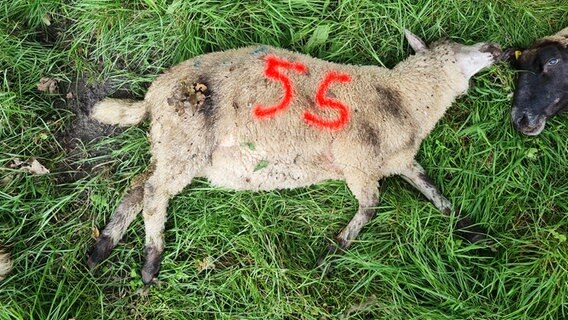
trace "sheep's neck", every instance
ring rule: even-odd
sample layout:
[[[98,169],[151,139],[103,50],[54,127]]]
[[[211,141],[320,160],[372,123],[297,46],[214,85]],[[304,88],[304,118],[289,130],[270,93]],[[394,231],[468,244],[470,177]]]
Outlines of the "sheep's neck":
[[[431,66],[420,68],[412,68],[409,64],[408,68],[396,68],[392,70],[389,83],[402,93],[405,102],[403,105],[415,119],[419,126],[419,134],[422,138],[426,137],[436,124],[444,115],[447,109],[451,106],[455,99],[466,91],[468,86],[468,79],[463,79],[462,75],[442,66],[437,67]]]

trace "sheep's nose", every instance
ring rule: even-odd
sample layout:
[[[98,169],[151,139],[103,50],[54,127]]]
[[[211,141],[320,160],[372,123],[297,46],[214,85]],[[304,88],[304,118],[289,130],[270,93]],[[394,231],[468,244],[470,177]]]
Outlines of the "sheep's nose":
[[[536,135],[541,132],[544,126],[545,121],[545,117],[541,116],[533,116],[525,112],[524,112],[519,115],[513,118],[513,122],[516,129],[520,132],[529,135]]]
[[[491,54],[494,58],[494,59],[498,59],[501,57],[502,53],[502,51],[498,44],[494,43],[486,43],[481,47],[480,52],[487,52]]]
[[[531,130],[535,128],[538,124],[537,117],[530,117],[527,113],[523,113],[518,117],[516,118],[514,122],[517,128],[520,129]]]
[[[528,127],[530,128],[534,126],[530,124],[530,122],[529,118],[527,114],[523,114],[522,116],[515,121],[517,128],[523,128]]]

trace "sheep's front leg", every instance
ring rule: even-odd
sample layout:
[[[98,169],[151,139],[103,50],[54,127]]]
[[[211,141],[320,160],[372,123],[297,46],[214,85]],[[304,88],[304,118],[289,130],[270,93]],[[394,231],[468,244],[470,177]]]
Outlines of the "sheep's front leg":
[[[378,204],[379,195],[377,181],[369,179],[361,180],[354,179],[352,180],[348,179],[347,182],[348,186],[359,202],[359,207],[357,212],[351,220],[341,231],[335,238],[336,242],[329,245],[325,254],[318,260],[317,265],[322,266],[325,260],[328,255],[340,253],[350,247],[362,229],[373,217],[375,213],[374,207]]]
[[[445,198],[435,185],[433,181],[418,162],[414,161],[411,165],[407,167],[405,171],[401,174],[402,178],[413,186],[418,190],[428,199],[442,212],[447,215],[450,215],[452,211],[452,203],[446,198]],[[481,240],[486,237],[484,232],[479,227],[475,226],[471,220],[467,217],[461,217],[458,211],[455,216],[458,220],[456,224],[456,229],[458,229],[462,237],[473,243]]]

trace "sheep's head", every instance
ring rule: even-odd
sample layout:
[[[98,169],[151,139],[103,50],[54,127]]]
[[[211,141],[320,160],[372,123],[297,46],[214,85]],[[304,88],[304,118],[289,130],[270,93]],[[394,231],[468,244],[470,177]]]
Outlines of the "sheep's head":
[[[428,51],[441,56],[449,55],[452,63],[455,63],[458,68],[465,78],[468,79],[483,69],[490,66],[499,60],[502,52],[498,45],[493,43],[480,43],[469,46],[450,41],[442,41],[433,43],[430,48],[418,37],[405,29],[405,36],[412,48],[418,53]]]
[[[515,69],[519,70],[513,101],[511,116],[516,129],[523,134],[534,136],[540,134],[545,126],[547,119],[563,111],[568,111],[568,29],[565,29],[565,36],[556,35],[537,42],[532,47],[522,50],[514,48],[507,50],[505,55]]]

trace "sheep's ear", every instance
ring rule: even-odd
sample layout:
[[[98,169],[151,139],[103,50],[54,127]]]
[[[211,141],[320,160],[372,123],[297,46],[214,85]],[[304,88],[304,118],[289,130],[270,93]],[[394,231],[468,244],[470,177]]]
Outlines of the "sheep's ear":
[[[555,36],[568,38],[568,27],[565,28],[556,33]]]
[[[523,53],[524,49],[521,49],[513,47],[514,48],[509,48],[503,51],[501,58],[502,60],[507,62],[512,66],[515,68],[519,68],[519,60]]]
[[[406,38],[410,45],[413,49],[415,52],[419,52],[423,51],[428,50],[428,48],[424,41],[417,36],[405,28],[404,33]]]

